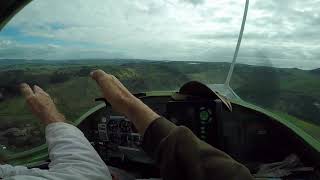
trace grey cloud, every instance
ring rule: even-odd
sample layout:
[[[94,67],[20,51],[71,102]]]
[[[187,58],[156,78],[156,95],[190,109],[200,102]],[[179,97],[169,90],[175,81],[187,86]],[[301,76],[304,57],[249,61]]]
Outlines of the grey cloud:
[[[211,33],[207,33],[206,35],[206,33],[191,35],[190,38],[201,39],[207,40],[208,39],[231,39],[238,38],[238,33],[237,35],[235,31],[234,33],[217,33],[215,34]]]
[[[201,0],[168,0],[164,1],[152,0],[135,0],[129,1],[93,0],[90,4],[85,0],[66,1],[62,0],[54,1],[34,1],[24,10],[15,17],[10,25],[21,30],[25,36],[63,41],[68,43],[56,49],[43,44],[28,46],[22,44],[14,46],[7,45],[7,49],[0,43],[0,56],[16,56],[52,58],[87,57],[119,57],[156,59],[220,61],[221,60],[230,62],[239,32],[243,10],[243,3],[236,0],[231,0],[208,2]],[[299,67],[311,66],[315,64],[313,60],[319,58],[319,45],[320,33],[318,33],[320,26],[320,19],[316,8],[320,6],[319,1],[309,0],[302,1],[298,0],[256,0],[251,3],[238,62],[256,63],[261,64],[260,59],[269,58],[273,65],[284,66],[295,65]],[[75,48],[74,44],[86,44]],[[262,53],[265,57],[260,57]]]
[[[223,40],[230,41],[234,42],[238,38],[239,34],[239,32],[224,32],[226,33],[220,32],[222,33],[214,33],[216,34],[210,33],[206,34],[206,33],[190,35],[190,38],[193,38],[203,40]],[[261,39],[265,39],[267,35],[266,33],[250,32],[252,33],[244,33],[243,38],[244,40],[248,40],[252,39],[256,40]],[[274,36],[273,37],[274,39]]]
[[[197,5],[202,4],[206,1],[204,0],[180,0],[183,2],[192,3],[190,4]]]
[[[53,44],[45,44],[47,45],[39,44],[32,44],[34,45],[20,43],[18,42],[14,42],[7,40],[2,40],[0,43],[0,58],[10,58],[33,59],[57,59],[90,58],[103,58],[107,57],[114,58],[126,58],[125,53],[119,51],[108,49],[95,49],[75,47],[61,47],[57,45]]]
[[[320,27],[320,17],[314,14],[318,12],[318,8],[320,5],[320,1],[306,0],[308,1],[290,0],[280,0],[282,1],[274,0],[268,1],[258,1],[251,7],[254,9],[258,9],[266,14],[270,14],[272,16],[256,18],[251,19],[253,21],[250,23],[250,10],[249,11],[249,23],[253,24],[258,28],[265,29],[270,32],[278,32],[278,37],[283,36],[286,40],[290,35],[291,38],[310,37],[320,37],[318,31]]]
[[[47,56],[50,51],[50,50],[46,48],[36,47],[19,47],[15,46],[17,47],[9,47],[0,49],[0,57],[3,58],[27,58],[25,59],[34,58],[41,58]]]

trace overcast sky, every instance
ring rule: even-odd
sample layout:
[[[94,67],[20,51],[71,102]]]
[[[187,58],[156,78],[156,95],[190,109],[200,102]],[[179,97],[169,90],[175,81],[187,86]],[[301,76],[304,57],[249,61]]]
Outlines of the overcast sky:
[[[51,59],[104,58],[133,58],[161,60],[220,61],[231,61],[234,52],[243,14],[245,0],[112,0],[35,0],[13,18],[0,34],[0,58]],[[304,69],[320,68],[320,0],[251,0],[243,41],[239,55],[239,62],[249,64],[266,65],[278,67],[296,67]]]

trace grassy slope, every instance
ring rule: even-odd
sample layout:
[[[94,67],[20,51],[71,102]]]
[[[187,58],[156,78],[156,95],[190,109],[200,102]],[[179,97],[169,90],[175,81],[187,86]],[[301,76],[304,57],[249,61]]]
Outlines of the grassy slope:
[[[318,75],[309,71],[305,71],[297,69],[279,69],[267,67],[258,67],[241,65],[243,66],[237,67],[231,85],[237,94],[244,100],[268,109],[272,109],[278,111],[286,112],[301,119],[306,119],[318,124],[320,124],[320,120],[317,115],[320,111],[320,108],[313,104],[320,101],[320,75]]]
[[[298,127],[302,129],[309,134],[315,138],[315,139],[320,140],[320,126],[317,125],[309,122],[305,121],[302,120],[289,115],[282,112],[273,112],[278,115],[282,118],[289,121],[294,124]]]
[[[141,63],[128,63],[112,65],[108,64],[92,65],[94,64],[72,64],[64,63],[40,64],[38,62],[25,65],[14,65],[6,66],[5,70],[23,69],[30,73],[20,76],[21,81],[34,81],[44,85],[56,100],[59,106],[72,119],[76,118],[88,108],[94,105],[93,99],[99,95],[97,89],[90,79],[84,76],[80,78],[76,73],[83,67],[89,69],[101,68],[115,75],[133,92],[160,90],[171,90],[179,88],[184,83],[191,80],[197,80],[206,83],[223,83],[225,77],[229,66],[227,63],[208,63],[192,64],[181,62],[175,62],[165,63],[161,62]],[[238,65],[232,80],[231,85],[240,96],[245,100],[263,107],[288,112],[300,118],[316,121],[318,119],[312,116],[320,110],[311,104],[315,102],[320,102],[320,87],[319,74],[297,69],[280,69],[242,65]],[[21,98],[15,98],[5,103],[0,103],[0,115],[5,119],[5,115],[19,114],[25,119],[31,118],[23,104]],[[71,74],[71,78],[63,83],[45,85],[49,80],[51,75],[57,71]],[[8,77],[15,77],[12,74]]]
[[[223,83],[229,67],[228,63],[209,63],[191,64],[183,62],[172,62],[168,63],[160,62],[145,62],[106,64],[86,64],[82,62],[81,64],[71,64],[65,63],[12,65],[3,67],[0,71],[0,78],[1,78],[0,87],[5,83],[24,81],[42,85],[51,95],[57,104],[59,109],[65,114],[68,120],[73,121],[78,118],[89,109],[97,104],[93,99],[101,96],[99,90],[95,84],[88,76],[88,72],[92,69],[100,68],[118,77],[132,92],[136,92],[160,90],[173,90],[178,88],[184,83],[191,80],[197,80],[207,84],[216,83]],[[236,69],[231,84],[234,89],[244,100],[279,113],[280,112],[286,112],[299,118],[309,120],[320,123],[318,116],[320,109],[313,105],[314,102],[320,102],[320,73],[316,73],[295,69],[281,69],[262,67],[258,67],[243,65],[236,66]],[[26,107],[23,99],[18,96],[0,103],[0,121],[1,129],[6,129],[9,127],[23,126],[29,123],[36,127],[40,126]],[[308,122],[301,121],[297,119],[288,118],[295,124],[302,128],[307,132],[320,138],[318,127]],[[62,82],[54,84],[48,83],[55,72],[63,73],[67,73],[70,77]],[[1,74],[5,71],[18,69],[26,71],[19,77],[15,77],[15,72],[9,74]],[[285,113],[281,116],[287,116]]]

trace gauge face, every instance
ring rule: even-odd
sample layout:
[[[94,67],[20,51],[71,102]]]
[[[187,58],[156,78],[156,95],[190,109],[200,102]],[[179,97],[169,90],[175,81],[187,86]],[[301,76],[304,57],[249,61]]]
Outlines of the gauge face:
[[[110,120],[107,125],[109,133],[110,132],[116,132],[118,129],[118,121],[116,120]]]
[[[212,119],[212,110],[206,107],[202,107],[198,110],[200,111],[199,114],[199,118],[201,122],[201,123],[205,123],[205,124],[211,121]]]
[[[106,117],[102,117],[101,120],[102,123],[106,123],[107,122],[107,118]]]
[[[199,116],[200,116],[200,120],[203,121],[208,121],[210,115],[208,111],[204,110],[205,111],[200,111]]]
[[[120,123],[120,131],[123,133],[127,133],[131,132],[131,122],[130,121],[122,120]]]

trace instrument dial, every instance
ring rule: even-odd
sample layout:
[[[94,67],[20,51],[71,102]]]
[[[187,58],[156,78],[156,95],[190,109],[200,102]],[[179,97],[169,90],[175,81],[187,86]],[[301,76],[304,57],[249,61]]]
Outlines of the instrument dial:
[[[202,123],[209,123],[212,119],[212,113],[211,109],[209,109],[205,107],[201,107],[200,110],[199,114],[199,118]]]
[[[123,133],[130,133],[131,131],[131,122],[126,120],[123,120],[121,121],[119,127],[120,125],[120,132]]]
[[[112,119],[108,122],[107,126],[108,130],[108,132],[117,132],[119,125],[118,121],[116,120],[112,120]]]

